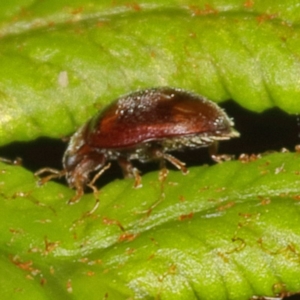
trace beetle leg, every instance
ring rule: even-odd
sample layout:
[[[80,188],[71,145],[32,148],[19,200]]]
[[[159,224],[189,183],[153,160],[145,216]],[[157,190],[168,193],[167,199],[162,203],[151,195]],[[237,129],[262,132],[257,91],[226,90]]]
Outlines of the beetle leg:
[[[107,165],[102,168],[97,172],[93,178],[87,185],[89,187],[95,192],[93,193],[97,193],[98,191],[99,190],[95,187],[94,183],[95,185],[95,183],[98,179],[106,170],[110,168],[111,164],[109,162]]]
[[[160,162],[160,167],[165,168],[165,160],[169,161],[170,163],[180,170],[183,174],[187,174],[188,173],[188,169],[185,167],[185,163],[182,162],[171,155],[163,152],[160,148],[159,146],[153,146],[148,150],[149,152],[149,156],[154,159],[158,159]]]
[[[209,145],[208,150],[209,154],[214,161],[215,159],[213,158],[217,156],[217,155],[219,143],[218,141],[215,141]]]
[[[165,153],[162,153],[162,157],[166,160],[168,161],[181,171],[184,174],[188,174],[189,171],[188,170],[185,165],[186,164],[177,159],[173,156],[169,154]]]
[[[39,176],[44,173],[49,173],[51,174],[47,176],[39,179],[38,184],[41,185],[42,185],[50,180],[54,178],[59,178],[65,175],[66,173],[66,171],[64,170],[58,170],[50,168],[43,168],[34,173],[35,176]]]
[[[118,159],[118,163],[120,166],[123,172],[125,178],[135,178],[134,188],[138,188],[142,187],[141,178],[139,170],[132,165],[125,157],[119,157]]]
[[[225,161],[229,161],[234,159],[234,155],[226,154],[221,154],[219,155],[212,155],[211,157],[215,162],[220,163],[224,162]]]
[[[74,187],[76,191],[76,192],[75,196],[71,198],[68,202],[68,204],[73,204],[79,201],[80,199],[84,194],[84,187],[85,185],[91,188],[92,189],[96,199],[96,202],[100,200],[97,199],[98,190],[96,186],[95,185],[96,180],[112,165],[109,163],[98,171],[91,181],[90,180],[87,184],[83,177],[81,173],[76,174],[75,178],[74,179],[74,183],[72,183],[72,187]]]
[[[69,199],[67,203],[71,205],[77,203],[81,198],[84,194],[84,190],[82,184],[75,185],[76,190],[76,194],[70,199]]]
[[[19,157],[18,156],[15,160],[11,160],[6,158],[0,157],[0,162],[1,162],[12,165],[16,165],[21,166],[22,164],[22,159]]]
[[[96,199],[96,202],[93,208],[84,215],[88,216],[92,214],[92,213],[96,211],[99,205],[99,201],[98,196],[99,191],[95,185],[94,185],[97,180],[106,170],[110,168],[111,164],[109,162],[107,165],[102,168],[97,172],[93,178],[87,185],[89,187],[93,190],[94,195]],[[68,204],[73,204],[77,202],[83,195],[83,188],[81,184],[77,186],[76,187],[76,194],[73,198],[68,201]]]
[[[225,154],[217,154],[218,146],[218,141],[214,141],[209,147],[209,153],[212,159],[213,160],[218,163],[225,162],[223,161],[228,161],[233,159],[233,155]]]

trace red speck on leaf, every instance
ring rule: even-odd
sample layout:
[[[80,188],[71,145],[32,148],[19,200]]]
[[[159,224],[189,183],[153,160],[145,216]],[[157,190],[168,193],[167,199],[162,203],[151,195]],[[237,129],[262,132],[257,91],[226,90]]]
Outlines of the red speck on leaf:
[[[252,0],[248,0],[244,2],[244,7],[247,8],[252,8],[254,5],[254,1]]]
[[[110,219],[107,217],[103,217],[103,219],[102,220],[105,225],[117,225],[119,227],[121,231],[125,231],[124,227],[122,225],[118,220]]]
[[[187,214],[180,215],[179,217],[179,221],[183,221],[188,219],[192,219],[194,214],[192,211],[191,213]]]
[[[132,3],[130,3],[126,4],[127,7],[132,9],[137,12],[140,11],[141,11],[141,7],[138,3],[134,2]]]
[[[231,201],[217,208],[218,211],[222,211],[227,209],[235,205],[235,202],[233,201]]]
[[[194,16],[214,14],[218,14],[218,10],[214,8],[209,4],[205,4],[205,7],[203,9],[199,8],[199,6],[194,5],[190,5],[189,7],[192,12]]]
[[[137,236],[137,234],[129,233],[124,233],[120,235],[118,240],[120,241],[118,242],[129,241],[133,241]]]
[[[84,9],[83,7],[79,7],[71,11],[71,14],[76,15],[81,13],[85,10]]]
[[[273,19],[277,17],[277,15],[275,14],[262,14],[258,16],[257,15],[256,19],[259,25],[265,22],[266,21],[272,20]]]

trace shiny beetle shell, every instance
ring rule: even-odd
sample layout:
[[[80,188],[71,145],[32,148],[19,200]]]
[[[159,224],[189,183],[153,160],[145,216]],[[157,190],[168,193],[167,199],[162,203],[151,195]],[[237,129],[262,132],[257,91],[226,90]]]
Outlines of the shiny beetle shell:
[[[218,105],[202,97],[180,89],[164,87],[149,89],[132,93],[118,99],[99,112],[78,130],[72,137],[63,159],[63,164],[69,186],[76,189],[77,193],[73,200],[78,201],[82,195],[84,187],[90,184],[90,173],[99,170],[100,172],[108,161],[117,160],[126,177],[135,177],[135,187],[140,185],[141,181],[138,170],[132,166],[130,160],[136,159],[145,162],[152,160],[159,160],[163,166],[164,161],[169,161],[184,173],[188,172],[184,164],[169,154],[168,151],[180,150],[187,148],[198,148],[208,146],[219,140],[226,140],[239,135],[233,128],[233,122]]]

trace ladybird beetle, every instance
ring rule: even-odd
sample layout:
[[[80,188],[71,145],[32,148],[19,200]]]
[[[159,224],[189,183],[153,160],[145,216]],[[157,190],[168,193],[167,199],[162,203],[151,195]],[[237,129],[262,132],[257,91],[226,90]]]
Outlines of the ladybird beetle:
[[[76,195],[71,199],[70,203],[78,201],[84,193],[85,186],[89,186],[95,191],[94,181],[111,165],[106,163],[113,160],[117,161],[122,169],[125,177],[135,177],[135,187],[141,186],[141,179],[138,170],[131,164],[131,160],[138,160],[144,163],[153,160],[158,160],[164,167],[164,162],[168,161],[183,172],[188,173],[185,164],[169,154],[170,152],[187,148],[197,148],[215,145],[217,141],[238,137],[239,133],[233,128],[233,122],[217,104],[198,95],[180,89],[167,87],[160,87],[135,92],[121,97],[99,112],[80,128],[71,138],[63,159],[64,170],[59,172],[48,168],[37,171],[37,175],[47,171],[55,173],[47,177],[45,181],[57,176],[65,175],[69,186],[76,189]],[[98,171],[95,177],[91,180],[89,174]]]

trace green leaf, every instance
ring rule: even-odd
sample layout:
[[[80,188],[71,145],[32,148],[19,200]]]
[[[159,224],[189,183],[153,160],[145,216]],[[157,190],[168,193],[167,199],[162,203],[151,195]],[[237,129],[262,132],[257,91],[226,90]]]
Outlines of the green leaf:
[[[67,298],[78,299],[98,299],[106,296],[110,299],[140,298],[145,299],[247,299],[254,295],[273,295],[285,291],[295,291],[300,290],[299,275],[300,216],[299,212],[300,158],[298,153],[275,153],[251,162],[233,161],[208,167],[191,168],[189,174],[184,176],[179,172],[170,172],[165,180],[159,180],[155,171],[143,177],[143,187],[137,190],[132,188],[133,180],[119,180],[105,186],[99,193],[100,205],[93,214],[84,214],[95,206],[94,194],[86,194],[79,203],[71,206],[65,203],[73,193],[67,187],[50,182],[39,188],[31,173],[18,166],[1,165],[1,240],[2,266],[11,274],[16,274],[17,280],[2,276],[0,285],[6,287],[2,294],[3,299],[33,298],[38,294],[39,299]]]
[[[136,4],[125,1],[72,1],[34,2],[25,0],[3,5],[2,9],[0,60],[0,100],[2,115],[0,122],[0,140],[2,144],[17,140],[31,140],[40,136],[61,137],[69,134],[105,104],[124,93],[140,88],[165,85],[181,87],[197,92],[217,101],[232,98],[244,107],[258,112],[276,105],[289,113],[300,113],[298,98],[300,89],[299,42],[299,31],[296,23],[299,17],[299,9],[292,0],[268,5],[263,1],[217,1],[209,5],[204,1],[149,1],[140,1]]]
[[[222,164],[192,168],[187,176],[171,171],[165,180],[159,180],[158,171],[143,176],[143,189],[133,190],[131,180],[114,181],[102,188],[99,193],[100,204],[96,210],[94,194],[86,194],[78,204],[70,206],[65,203],[75,194],[73,190],[51,181],[40,188],[32,173],[19,166],[0,164],[0,190],[1,212],[0,263],[5,275],[0,277],[2,299],[248,299],[255,295],[273,296],[300,291],[299,276],[300,215],[299,210],[299,153],[276,153],[251,162],[233,161]],[[195,1],[182,0],[144,1],[102,1],[63,0],[43,1],[13,0],[1,4],[0,17],[0,144],[5,145],[14,141],[29,141],[42,136],[59,138],[73,132],[99,109],[120,95],[140,88],[168,85],[195,91],[215,101],[222,101],[231,98],[245,108],[258,112],[276,106],[289,113],[299,113],[299,25],[300,7],[296,1],[239,1],[235,0]]]

